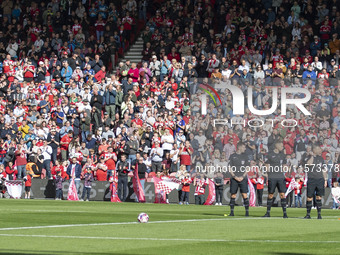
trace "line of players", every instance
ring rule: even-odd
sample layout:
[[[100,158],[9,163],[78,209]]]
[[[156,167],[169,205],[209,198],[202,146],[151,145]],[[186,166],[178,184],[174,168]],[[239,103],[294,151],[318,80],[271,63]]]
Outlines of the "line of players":
[[[316,193],[316,204],[318,215],[317,219],[322,219],[321,214],[321,210],[322,204],[321,200],[324,195],[327,184],[327,173],[326,169],[317,169],[311,166],[320,164],[324,167],[324,160],[321,155],[322,153],[320,146],[314,146],[311,154],[303,156],[302,161],[306,163],[307,185],[307,204],[306,202],[307,213],[304,219],[311,219],[310,212],[311,212],[313,197]],[[249,165],[248,157],[245,153],[246,147],[244,143],[239,143],[236,152],[230,156],[230,165],[234,167],[231,173],[230,190],[231,195],[230,206],[230,213],[224,216],[234,216],[234,210],[236,195],[239,188],[243,198],[245,209],[245,216],[249,217],[249,200],[247,195],[248,191],[248,187],[247,172],[240,170]],[[270,217],[270,213],[272,205],[274,192],[277,188],[280,195],[283,214],[283,218],[288,218],[286,210],[287,201],[285,195],[286,189],[284,171],[267,171],[268,185],[268,190],[267,211],[263,217]],[[286,156],[283,152],[284,147],[282,142],[277,142],[275,145],[274,150],[269,152],[265,163],[268,169],[279,169],[286,165]]]

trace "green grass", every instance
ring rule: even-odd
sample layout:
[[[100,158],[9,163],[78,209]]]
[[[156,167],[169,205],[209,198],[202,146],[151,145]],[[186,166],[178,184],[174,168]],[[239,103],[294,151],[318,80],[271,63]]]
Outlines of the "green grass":
[[[125,203],[118,204],[107,202],[81,202],[38,200],[2,200],[0,202],[0,254],[206,254],[340,254],[340,228],[339,211],[323,210],[323,220],[316,220],[316,210],[312,211],[312,220],[301,219],[305,214],[305,209],[288,209],[289,219],[282,219],[282,208],[272,208],[272,219],[260,218],[265,212],[266,208],[250,208],[250,218],[244,218],[244,207],[237,207],[233,218],[223,217],[223,214],[229,211],[229,207],[223,206],[196,206]],[[141,211],[149,214],[150,220],[148,224],[134,224],[137,220],[137,216]],[[127,223],[125,224],[113,224],[49,227],[18,229],[24,227],[84,224],[97,224],[100,223]],[[160,222],[158,221],[178,221],[176,222]],[[183,221],[185,220],[200,220],[198,221]]]

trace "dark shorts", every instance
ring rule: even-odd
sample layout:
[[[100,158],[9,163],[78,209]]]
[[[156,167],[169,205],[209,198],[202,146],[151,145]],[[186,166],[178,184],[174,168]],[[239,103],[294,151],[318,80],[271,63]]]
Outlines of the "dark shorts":
[[[308,179],[307,184],[307,197],[311,198],[312,197],[316,194],[316,196],[324,196],[325,191],[324,184],[324,179]]]
[[[25,190],[26,192],[30,192],[31,186],[25,186]]]
[[[274,178],[272,179],[268,179],[268,194],[274,194],[276,188],[278,188],[278,192],[281,193],[285,193],[286,191],[286,186],[285,179],[281,178]]]
[[[240,192],[243,193],[248,193],[248,182],[247,178],[245,178],[240,182],[237,181],[233,178],[231,178],[230,189],[230,193],[232,194],[236,194],[238,190],[238,188],[240,188]]]

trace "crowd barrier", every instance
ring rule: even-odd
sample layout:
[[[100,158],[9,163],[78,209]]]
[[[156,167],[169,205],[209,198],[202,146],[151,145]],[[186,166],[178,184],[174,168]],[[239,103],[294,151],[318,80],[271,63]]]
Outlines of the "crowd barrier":
[[[55,199],[55,185],[53,180],[49,180],[33,179],[32,181],[31,194],[31,198],[38,199]],[[110,183],[105,181],[97,181],[93,183],[90,195],[90,201],[110,201],[110,191],[109,189]],[[147,203],[153,203],[155,198],[154,182],[145,182],[145,199]],[[329,208],[332,206],[333,202],[332,196],[329,188],[326,188],[325,192],[325,196],[323,198],[323,208]],[[230,186],[225,184],[223,194],[223,205],[228,205],[230,200]],[[133,190],[133,186],[132,182],[128,182],[128,187],[129,191],[128,195],[127,202],[135,202],[135,195]],[[179,203],[178,192],[177,190],[173,190],[169,195],[169,203]],[[193,205],[195,201],[194,196],[194,187],[195,186],[191,185],[190,190],[189,203]],[[63,182],[63,196],[66,200],[69,185],[69,181]],[[305,206],[306,200],[306,189],[305,186],[302,190],[302,197],[303,207]],[[263,201],[262,205],[266,207],[267,193],[267,189],[265,186],[263,194]],[[236,202],[237,205],[242,205],[242,197],[238,192]],[[277,206],[277,201],[280,201],[279,194],[277,193],[273,196],[276,198],[273,206]],[[82,194],[84,182],[82,181],[80,185],[80,194]],[[206,191],[206,198],[209,191],[207,186]]]

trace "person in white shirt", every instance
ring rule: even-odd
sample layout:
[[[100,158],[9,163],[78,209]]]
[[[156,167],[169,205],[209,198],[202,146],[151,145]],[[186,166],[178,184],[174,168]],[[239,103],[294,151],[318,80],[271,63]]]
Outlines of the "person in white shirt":
[[[155,143],[155,147],[151,150],[150,155],[152,162],[152,171],[156,173],[162,171],[162,166],[163,154],[163,150],[160,146],[160,144],[158,140],[156,140]]]
[[[171,110],[175,107],[175,104],[171,97],[172,96],[168,96],[166,102],[165,100],[165,105],[166,109]]]
[[[14,116],[17,117],[15,118],[21,122],[23,119],[24,113],[25,115],[25,110],[22,108],[22,104],[20,102],[16,108],[15,107],[13,114],[14,112]]]
[[[152,113],[151,110],[148,110],[146,115],[147,115],[145,120],[148,125],[152,127],[156,121],[155,117],[151,115],[153,114]]]
[[[320,62],[318,57],[316,55],[314,58],[314,62],[311,63],[311,65],[313,68],[313,69],[316,73],[317,74],[322,71],[323,67],[321,62]]]
[[[43,164],[43,168],[46,170],[46,174],[48,179],[52,179],[51,174],[50,167],[52,151],[52,147],[47,144],[47,140],[44,140],[44,143],[42,147],[41,148],[42,154],[44,158]]]
[[[184,130],[180,130],[176,136],[176,143],[178,147],[182,142],[183,144],[186,140],[186,138],[183,131]]]
[[[199,133],[199,135],[197,135],[193,138],[197,140],[199,144],[199,148],[198,151],[203,151],[203,147],[207,138],[206,137],[203,133],[203,130],[200,130]]]
[[[171,168],[171,172],[177,172],[179,168],[179,156],[178,158],[179,150],[177,145],[176,142],[173,146],[173,148],[170,152],[170,157],[172,161]]]
[[[145,164],[147,168],[147,172],[149,173],[151,172],[152,162],[150,157],[148,157],[148,153],[146,151],[143,155],[143,163]]]
[[[171,130],[167,129],[166,128],[165,133],[161,138],[162,148],[164,152],[164,153],[169,152],[172,150],[174,142],[174,138],[173,137],[170,133],[170,131]]]

